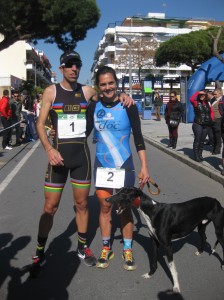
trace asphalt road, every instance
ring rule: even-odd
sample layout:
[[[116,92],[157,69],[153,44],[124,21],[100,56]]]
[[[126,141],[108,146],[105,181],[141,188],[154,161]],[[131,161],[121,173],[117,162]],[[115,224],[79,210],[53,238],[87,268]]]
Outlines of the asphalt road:
[[[151,242],[146,228],[135,219],[139,226],[135,226],[133,249],[138,268],[133,272],[125,271],[122,266],[122,246],[119,225],[119,217],[113,214],[113,248],[115,256],[107,270],[100,270],[94,267],[89,268],[81,263],[75,254],[77,235],[74,219],[73,203],[71,195],[71,187],[67,183],[47,246],[47,265],[40,278],[34,280],[28,277],[28,266],[31,262],[31,257],[34,253],[36,243],[37,227],[43,204],[43,186],[46,163],[46,156],[40,144],[36,143],[27,146],[5,165],[0,171],[1,186],[0,217],[0,300],[41,300],[108,299],[117,300],[152,299],[219,300],[224,299],[224,288],[223,284],[224,274],[221,270],[219,255],[223,255],[219,245],[217,249],[217,254],[209,256],[210,246],[214,245],[215,239],[213,224],[207,227],[207,243],[205,252],[199,257],[193,255],[199,242],[198,235],[194,232],[184,240],[173,243],[174,257],[179,275],[181,295],[173,296],[169,291],[172,287],[171,277],[167,265],[164,250],[160,249],[158,269],[153,278],[146,280],[140,276],[149,270],[149,262],[151,247]],[[161,186],[161,194],[154,199],[163,202],[182,202],[197,197],[206,195],[216,197],[224,207],[223,190],[222,185],[147,143],[147,150],[151,176]],[[89,229],[89,240],[93,251],[98,257],[101,247],[101,241],[98,220],[99,206],[94,194],[94,187],[92,186],[89,199],[90,216]],[[139,169],[138,157],[134,155],[137,170]],[[91,153],[94,154],[94,146],[90,141]]]

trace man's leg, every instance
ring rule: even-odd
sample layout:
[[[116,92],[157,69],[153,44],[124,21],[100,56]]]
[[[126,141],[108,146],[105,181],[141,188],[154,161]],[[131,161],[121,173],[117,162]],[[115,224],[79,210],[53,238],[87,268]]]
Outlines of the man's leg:
[[[88,209],[87,200],[89,193],[90,185],[90,181],[87,181],[87,182],[83,184],[83,182],[78,184],[73,181],[72,186],[73,184],[73,191],[74,201],[76,216],[76,220],[78,236],[78,244],[77,253],[80,258],[83,259],[84,263],[88,266],[94,266],[96,263],[96,259],[91,251],[88,247],[87,244],[87,236],[88,224],[89,214]]]
[[[45,257],[45,248],[48,237],[48,235],[53,225],[53,219],[59,205],[62,192],[62,188],[61,190],[60,188],[58,192],[53,192],[45,191],[45,202],[43,210],[43,212],[40,218],[39,225],[37,241],[36,254],[33,258],[33,264],[31,265],[30,274],[33,277],[37,277],[41,271],[42,267],[44,266],[46,262]]]

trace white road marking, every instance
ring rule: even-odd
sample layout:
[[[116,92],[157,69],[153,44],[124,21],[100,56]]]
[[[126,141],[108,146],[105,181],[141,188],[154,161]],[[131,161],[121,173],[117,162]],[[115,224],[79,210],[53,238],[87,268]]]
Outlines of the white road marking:
[[[39,145],[40,144],[40,140],[38,140],[31,149],[23,158],[18,164],[8,175],[2,182],[0,185],[0,195],[2,194],[5,189],[9,184],[22,167],[30,157]]]

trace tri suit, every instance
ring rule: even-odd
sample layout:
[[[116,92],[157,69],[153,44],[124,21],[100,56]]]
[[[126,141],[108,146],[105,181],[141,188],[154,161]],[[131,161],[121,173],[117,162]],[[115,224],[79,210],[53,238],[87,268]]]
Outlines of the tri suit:
[[[75,90],[66,90],[59,84],[55,84],[55,99],[52,105],[52,107],[49,113],[51,123],[56,132],[53,143],[54,148],[58,150],[64,160],[64,166],[51,166],[49,163],[45,177],[45,191],[58,192],[62,191],[66,182],[69,173],[70,171],[71,182],[73,187],[84,188],[89,188],[91,181],[91,166],[90,155],[86,137],[86,116],[87,102],[84,95],[81,84],[77,83]]]
[[[132,130],[137,151],[145,150],[145,146],[141,131],[140,120],[136,106],[127,107],[123,107],[120,101],[109,103],[104,103],[102,100],[97,102],[91,102],[87,110],[87,137],[94,127],[95,132],[96,146],[96,154],[94,166],[94,172],[95,186],[96,184],[99,169],[116,170],[124,170],[124,179],[123,183],[119,182],[117,186],[111,186],[111,188],[118,188],[119,184],[126,187],[135,185],[135,172],[132,154],[129,143],[130,135]],[[105,187],[110,189],[110,183],[108,187],[98,185],[97,189],[102,191]],[[114,172],[108,172],[109,177],[108,180],[112,178]],[[108,176],[106,172],[104,176]]]

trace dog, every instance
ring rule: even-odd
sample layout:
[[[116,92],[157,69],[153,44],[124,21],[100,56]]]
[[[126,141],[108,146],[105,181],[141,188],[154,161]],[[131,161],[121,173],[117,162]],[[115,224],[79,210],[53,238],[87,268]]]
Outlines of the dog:
[[[200,246],[195,254],[199,255],[203,252],[206,240],[206,233],[205,235],[206,226],[211,222],[213,222],[217,239],[213,251],[219,242],[221,244],[223,251],[223,259],[221,265],[223,271],[224,269],[224,210],[220,203],[216,199],[209,197],[200,197],[181,203],[176,203],[166,204],[155,201],[150,197],[143,193],[141,189],[134,187],[129,187],[127,188],[123,188],[116,194],[106,199],[110,203],[118,205],[117,214],[121,214],[127,207],[133,206],[137,207],[140,213],[145,220],[151,237],[153,242],[153,256],[150,265],[150,272],[141,276],[145,278],[150,278],[155,272],[157,268],[158,254],[158,248],[160,244],[165,247],[168,262],[173,281],[173,293],[180,293],[180,287],[178,279],[178,276],[173,258],[172,245],[172,241],[188,236],[197,226],[201,241]]]

